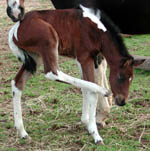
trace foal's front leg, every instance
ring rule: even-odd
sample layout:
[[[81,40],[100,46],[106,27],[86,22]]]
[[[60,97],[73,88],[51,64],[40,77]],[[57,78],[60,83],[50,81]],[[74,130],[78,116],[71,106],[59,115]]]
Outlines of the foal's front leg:
[[[99,94],[95,93],[89,91],[87,94],[88,101],[87,99],[89,106],[89,118],[88,129],[89,133],[93,136],[95,143],[103,143],[103,140],[99,134],[98,131],[96,123],[96,109],[97,105],[98,95]]]
[[[81,119],[82,123],[86,125],[87,126],[89,122],[89,106],[88,97],[90,97],[86,94],[88,94],[88,91],[86,89],[82,89],[83,103],[82,108],[82,112]]]
[[[96,110],[98,98],[98,93],[93,92],[89,90],[86,90],[86,92],[87,93],[83,94],[87,96],[83,98],[86,99],[84,98],[88,99],[86,101],[89,108],[88,109],[87,113],[89,113],[89,115],[86,115],[89,117],[89,121],[87,122],[87,126],[89,133],[93,136],[95,143],[103,143],[103,140],[99,134],[98,131],[96,123]],[[82,63],[82,68],[83,78],[88,81],[93,82],[95,82],[94,77],[94,66],[93,59],[89,58],[85,63]],[[81,110],[84,112],[86,111]],[[83,113],[82,114],[83,116]]]
[[[22,115],[21,100],[22,91],[25,84],[29,77],[30,75],[31,77],[31,73],[26,70],[25,69],[23,65],[22,67],[16,76],[14,80],[13,79],[11,83],[12,89],[13,99],[14,115],[14,120],[15,124],[14,124],[21,137],[22,138],[24,138],[29,135],[27,133],[25,130],[23,123]]]

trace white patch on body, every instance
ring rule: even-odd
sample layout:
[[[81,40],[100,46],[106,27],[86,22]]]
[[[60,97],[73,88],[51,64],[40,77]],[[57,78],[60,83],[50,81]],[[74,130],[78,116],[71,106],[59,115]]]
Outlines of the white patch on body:
[[[26,137],[28,135],[24,128],[22,117],[21,101],[22,90],[21,92],[15,85],[15,81],[13,79],[11,82],[13,97],[14,114],[14,116],[15,126],[21,137],[22,138]]]
[[[18,0],[8,0],[8,6],[10,7],[15,18],[18,18],[18,16],[21,12],[20,7],[19,9],[20,5],[20,1]]]
[[[25,62],[25,57],[22,50],[17,46],[15,44],[13,40],[13,35],[16,39],[17,41],[18,39],[17,34],[19,26],[20,26],[20,22],[18,22],[10,29],[8,37],[8,43],[10,48],[14,55],[18,58],[20,58],[23,63]]]
[[[100,20],[100,12],[96,14],[95,14],[93,9],[84,7],[85,6],[80,5],[80,7],[83,11],[83,15],[84,17],[88,17],[90,19],[96,24],[97,24],[97,27],[105,32],[107,31],[106,27],[104,25]]]
[[[101,87],[94,83],[83,80],[76,78],[70,76],[60,71],[57,71],[57,73],[58,75],[51,73],[53,72],[49,72],[44,76],[47,78],[51,80],[57,80],[71,84],[79,88],[82,88],[90,91],[95,93],[99,93],[103,95],[104,96],[108,95],[108,90],[102,87]]]

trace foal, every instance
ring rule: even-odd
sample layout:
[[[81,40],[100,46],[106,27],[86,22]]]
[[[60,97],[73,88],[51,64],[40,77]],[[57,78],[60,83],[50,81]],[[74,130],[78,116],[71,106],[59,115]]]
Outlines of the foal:
[[[105,121],[108,117],[109,111],[110,113],[110,108],[112,104],[112,96],[109,96],[107,99],[105,96],[105,98],[100,95],[99,94],[98,103],[97,114],[96,119],[97,123],[98,123],[103,126],[105,126]],[[24,0],[7,0],[7,13],[10,18],[15,22],[16,22],[23,19],[24,15]],[[96,64],[97,68],[95,74],[95,82],[104,87],[108,89],[109,89],[108,82],[107,77],[106,79],[106,74],[107,64],[105,60],[103,58],[101,65],[97,66]],[[71,0],[66,3],[71,2],[72,4],[72,1]],[[99,79],[97,76],[97,74],[100,77]],[[58,2],[61,4],[61,1]],[[84,111],[84,107],[83,105],[83,109]],[[63,8],[63,5],[62,6]],[[95,60],[96,62],[96,59]]]
[[[44,66],[45,77],[48,79],[71,84],[82,89],[83,96],[83,100],[88,102],[83,102],[85,105],[83,111],[81,120],[86,125],[89,132],[94,138],[95,143],[102,143],[103,141],[98,132],[95,119],[97,99],[98,95],[108,96],[108,91],[94,83],[94,73],[95,71],[94,60],[100,52],[105,57],[110,67],[110,83],[113,94],[117,104],[121,106],[125,104],[128,94],[129,86],[131,83],[133,76],[133,66],[143,63],[143,60],[134,60],[132,56],[128,54],[128,53],[122,42],[121,38],[117,34],[113,37],[107,30],[100,20],[100,11],[95,12],[94,10],[80,6],[81,9],[59,10],[34,11],[27,13],[22,21],[16,23],[9,32],[9,46],[14,54],[23,64],[20,70],[17,74],[14,80],[12,80],[12,87],[14,110],[15,125],[22,138],[28,135],[24,128],[22,117],[21,104],[21,97],[23,88],[26,82],[29,78],[36,70],[37,67],[40,63],[39,59],[41,58]],[[72,77],[60,71],[58,67],[58,54],[68,56],[75,58],[77,61],[81,70],[82,80]]]

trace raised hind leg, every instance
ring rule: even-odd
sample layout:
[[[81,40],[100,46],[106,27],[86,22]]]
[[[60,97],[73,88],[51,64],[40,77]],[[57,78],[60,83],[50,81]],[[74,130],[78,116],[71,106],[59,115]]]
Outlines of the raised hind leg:
[[[103,95],[99,95],[98,98],[97,110],[96,114],[96,118],[97,124],[99,124],[103,127],[105,126],[105,122],[108,117],[110,110],[111,106],[109,102],[111,102],[112,96],[106,97],[108,98],[101,96]],[[97,84],[108,89],[109,89],[107,78],[106,76],[107,64],[105,59],[104,58],[102,62],[96,70],[95,68],[95,80]]]
[[[25,138],[28,135],[24,128],[24,126],[22,116],[21,99],[22,91],[25,84],[28,79],[31,75],[31,72],[27,71],[24,65],[23,65],[20,70],[16,76],[14,80],[12,80],[11,84],[12,88],[13,100],[14,114],[14,118],[15,126],[21,137],[21,138]]]
[[[86,105],[89,107],[85,109],[89,110],[87,111],[82,110],[83,114],[82,112],[82,116],[81,120],[83,121],[88,119],[84,119],[82,118],[87,118],[88,116],[89,121],[85,123],[88,129],[89,133],[93,136],[95,143],[103,143],[103,140],[99,134],[98,131],[96,123],[96,110],[98,97],[98,93],[93,92],[89,90],[86,90],[86,88],[83,92],[83,101],[87,101],[83,103],[87,103],[88,104],[83,104],[83,106]],[[81,64],[83,76],[83,80],[84,79],[91,82],[95,82],[94,77],[94,66],[93,59],[91,58],[89,58],[86,62]]]

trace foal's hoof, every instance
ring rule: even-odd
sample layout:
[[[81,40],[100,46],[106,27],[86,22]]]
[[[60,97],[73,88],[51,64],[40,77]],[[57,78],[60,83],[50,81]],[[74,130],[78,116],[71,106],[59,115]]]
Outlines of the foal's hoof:
[[[101,141],[97,141],[96,144],[97,145],[104,145],[104,142],[100,140]]]
[[[32,138],[28,135],[25,136],[20,138],[23,140],[28,143],[31,143],[32,142]]]
[[[23,136],[22,135],[21,139],[31,139],[31,137],[27,135]]]
[[[20,133],[21,138],[24,139],[29,139],[31,137],[29,137],[27,132],[26,131],[22,131],[24,132]]]
[[[105,97],[109,97],[111,94],[110,90],[109,92],[108,90],[104,96]]]
[[[106,125],[106,123],[104,122],[100,123],[102,122],[96,122],[97,128],[99,129],[103,129]]]

